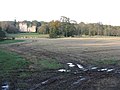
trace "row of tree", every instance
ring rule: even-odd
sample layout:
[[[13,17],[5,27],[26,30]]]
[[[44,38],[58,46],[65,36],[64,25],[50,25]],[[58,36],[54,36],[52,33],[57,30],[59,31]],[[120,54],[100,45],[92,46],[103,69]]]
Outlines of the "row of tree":
[[[57,37],[70,37],[87,35],[92,36],[98,35],[101,36],[120,36],[120,26],[104,25],[103,24],[99,22],[100,23],[89,23],[85,24],[84,22],[78,23],[74,20],[69,20],[71,19],[64,16],[61,16],[60,20],[55,20],[54,22],[54,20],[50,22],[39,22],[35,20],[31,22],[32,21],[24,21],[22,22],[27,23],[27,26],[32,26],[32,25],[36,26],[36,32],[42,34],[50,34],[48,35],[52,38]],[[4,31],[8,33],[18,33],[20,31],[19,28],[19,22],[16,22],[16,20],[14,21],[4,21],[0,22],[0,28]]]
[[[93,36],[97,35],[102,36],[120,36],[120,26],[104,25],[103,24],[99,22],[100,23],[90,23],[86,24],[83,22],[82,22],[78,24],[75,20],[71,20],[68,18],[64,16],[63,15],[59,21],[58,20],[54,21],[54,20],[48,23],[44,23],[39,27],[38,32],[38,33],[45,34],[49,34],[51,38],[56,37],[60,37],[65,36],[63,37],[78,36],[86,35]]]

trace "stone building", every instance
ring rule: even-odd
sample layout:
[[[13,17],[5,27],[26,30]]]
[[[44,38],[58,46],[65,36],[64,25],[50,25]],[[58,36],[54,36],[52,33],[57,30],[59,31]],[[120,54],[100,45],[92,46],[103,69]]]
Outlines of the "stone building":
[[[20,32],[28,32],[28,30],[27,23],[21,22],[19,24],[19,28]]]
[[[30,26],[32,27],[28,27],[28,30],[27,28],[28,32],[36,32],[36,26]]]
[[[36,26],[30,26],[28,27],[27,23],[23,22],[19,22],[19,31],[22,32],[36,32]]]

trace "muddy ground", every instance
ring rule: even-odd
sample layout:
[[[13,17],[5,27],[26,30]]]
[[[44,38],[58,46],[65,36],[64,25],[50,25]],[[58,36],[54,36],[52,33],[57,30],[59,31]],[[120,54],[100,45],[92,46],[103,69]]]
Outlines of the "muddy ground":
[[[119,70],[120,62],[120,38],[76,38],[52,39],[42,38],[40,39],[28,39],[27,38],[25,42],[16,43],[14,44],[0,45],[0,47],[8,50],[16,52],[28,60],[29,60],[34,63],[32,64],[27,68],[33,73],[27,78],[17,78],[16,73],[14,76],[14,73],[11,82],[10,80],[11,90],[120,90],[120,73],[119,75],[120,68]],[[65,71],[58,71],[58,69],[50,70],[44,70],[44,71],[40,69],[39,65],[37,65],[37,61],[43,59],[54,59],[58,61],[59,63],[63,64],[63,69],[65,69]],[[104,63],[100,64],[99,63],[98,61],[102,61],[103,60],[114,60],[118,62],[119,63],[111,63],[109,62],[108,64]],[[70,67],[66,64],[68,63],[72,63],[76,66]],[[82,65],[84,69],[77,67],[77,63],[78,64]],[[98,68],[93,68],[96,67]]]

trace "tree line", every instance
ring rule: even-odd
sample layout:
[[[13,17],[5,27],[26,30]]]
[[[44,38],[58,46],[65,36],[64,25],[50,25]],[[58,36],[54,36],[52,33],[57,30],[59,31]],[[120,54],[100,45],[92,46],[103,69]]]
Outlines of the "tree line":
[[[43,34],[49,34],[50,38],[65,37],[80,37],[84,35],[93,36],[99,35],[100,36],[120,36],[120,26],[104,25],[100,22],[96,23],[87,23],[87,24],[83,22],[78,23],[74,20],[71,20],[70,18],[63,16],[61,16],[60,20],[53,20],[49,22],[45,22],[43,21],[39,22],[35,20],[33,21],[22,21],[26,23],[27,23],[28,26],[35,25],[36,27],[36,33]],[[1,30],[0,31],[3,31],[7,33],[19,33],[20,29],[19,31],[19,22],[16,22],[16,20],[12,21],[2,21],[0,22],[0,26]]]
[[[71,19],[64,16],[61,16],[60,20],[56,20],[54,22],[54,20],[52,21],[47,23],[43,23],[39,29],[38,28],[38,33],[45,34],[49,34],[49,35],[51,38],[56,37],[76,37],[74,36],[80,37],[84,35],[93,36],[99,35],[100,36],[120,36],[120,26],[104,25],[100,22],[96,23],[88,23],[86,24],[83,22],[78,23],[74,20],[69,20]]]

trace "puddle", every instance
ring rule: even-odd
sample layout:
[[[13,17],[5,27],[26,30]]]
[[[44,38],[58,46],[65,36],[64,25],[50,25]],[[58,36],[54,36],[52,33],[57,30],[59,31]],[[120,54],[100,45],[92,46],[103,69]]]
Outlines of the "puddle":
[[[90,69],[94,70],[98,68],[99,67],[93,67]]]
[[[59,69],[58,72],[71,72],[71,70],[61,69]]]
[[[41,85],[47,85],[52,83],[59,79],[58,77],[55,77],[48,79],[42,82]]]
[[[57,71],[62,72],[66,72],[66,69],[60,69]]]
[[[58,72],[70,72],[75,74],[80,73],[93,72],[93,71],[96,72],[101,72],[110,73],[114,73],[117,74],[115,73],[119,74],[120,72],[120,70],[115,70],[114,68],[104,67],[105,68],[95,66],[89,67],[82,67],[84,66],[80,64],[66,63],[70,68],[67,68],[59,69]]]
[[[5,81],[5,82],[2,83],[1,88],[3,90],[9,90],[10,88],[9,87],[9,83]]]
[[[44,85],[48,83],[48,80],[44,81],[40,84]]]
[[[77,81],[72,84],[73,85],[81,84],[83,81],[87,80],[87,78],[83,77],[77,80]]]
[[[107,72],[111,72],[115,70],[113,69],[108,69]]]
[[[69,67],[74,67],[76,66],[72,63],[67,63]]]

